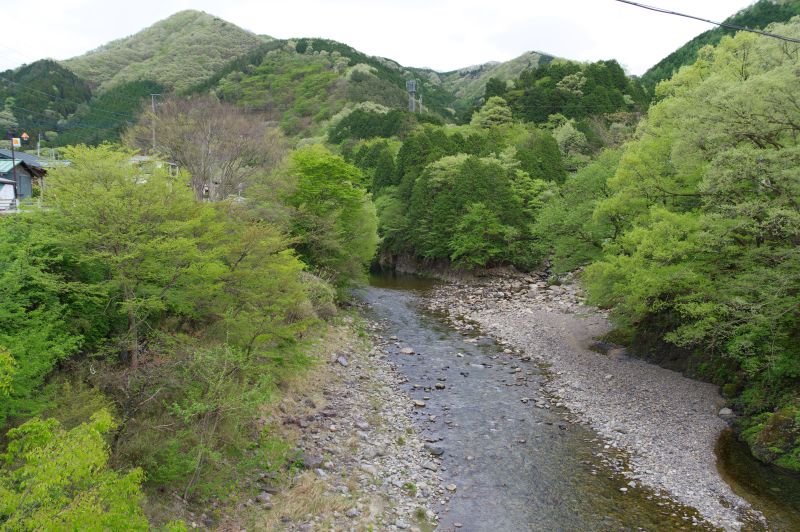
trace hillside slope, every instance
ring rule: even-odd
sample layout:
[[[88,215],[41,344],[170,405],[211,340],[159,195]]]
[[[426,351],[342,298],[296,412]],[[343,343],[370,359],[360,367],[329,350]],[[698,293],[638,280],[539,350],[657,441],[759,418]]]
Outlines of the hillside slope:
[[[444,88],[452,92],[457,99],[467,104],[473,104],[483,96],[486,85],[490,78],[495,78],[505,82],[518,78],[521,73],[552,61],[553,57],[539,52],[529,51],[514,59],[504,62],[491,62],[464,68],[448,72],[436,74]]]
[[[265,39],[240,28],[235,25],[203,12],[187,10],[175,14],[131,36],[111,42],[86,54],[64,61],[64,65],[102,91],[124,82],[146,79],[159,83],[170,89],[182,90],[206,79],[229,61],[263,43]]]
[[[0,110],[7,116],[0,126],[5,130],[16,126],[32,135],[37,131],[45,132],[55,130],[62,121],[74,113],[91,98],[91,92],[87,83],[72,72],[54,61],[45,59],[0,73]],[[14,120],[10,121],[9,115],[13,115]]]
[[[319,125],[333,117],[348,105],[369,102],[393,109],[406,109],[408,98],[405,87],[406,80],[417,78],[424,98],[425,108],[446,118],[452,115],[451,108],[455,99],[452,94],[419,74],[417,70],[404,67],[388,59],[365,55],[351,47],[333,40],[300,38],[289,40],[271,41],[229,63],[208,80],[189,89],[187,93],[214,92],[218,97],[256,112],[264,113],[268,119],[278,121],[289,135],[303,135],[316,132]]]
[[[734,30],[719,27],[702,33],[688,42],[648,70],[641,78],[644,85],[652,90],[658,82],[671,78],[673,74],[683,66],[694,63],[701,48],[707,45],[717,45],[724,36],[735,34]],[[723,22],[730,24],[757,29],[762,29],[773,22],[787,22],[793,17],[800,14],[800,0],[760,0],[751,6],[740,11]]]

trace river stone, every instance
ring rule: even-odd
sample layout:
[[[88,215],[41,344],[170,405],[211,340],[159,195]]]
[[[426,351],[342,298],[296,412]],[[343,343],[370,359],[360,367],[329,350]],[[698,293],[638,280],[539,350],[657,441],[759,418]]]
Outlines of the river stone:
[[[437,446],[429,444],[425,444],[424,448],[432,455],[435,456],[440,456],[444,454],[444,448]]]
[[[415,407],[417,407],[421,408],[426,406],[426,404],[424,401],[418,400],[414,400],[413,403]]]
[[[446,487],[447,490],[451,492],[455,492],[457,488],[458,487],[454,484],[448,484]]]
[[[431,461],[427,461],[422,464],[422,468],[432,471],[438,471],[439,468],[438,465]]]
[[[336,360],[341,366],[346,367],[349,365],[347,358],[346,358],[343,356],[338,356]]]
[[[718,415],[723,417],[727,416],[731,416],[733,415],[733,411],[729,408],[727,407],[723,407],[725,408],[720,409]]]
[[[415,353],[414,349],[413,349],[409,347],[405,347],[399,350],[401,354],[412,355]]]
[[[446,385],[440,382],[435,384],[435,388],[441,390],[446,388]]]

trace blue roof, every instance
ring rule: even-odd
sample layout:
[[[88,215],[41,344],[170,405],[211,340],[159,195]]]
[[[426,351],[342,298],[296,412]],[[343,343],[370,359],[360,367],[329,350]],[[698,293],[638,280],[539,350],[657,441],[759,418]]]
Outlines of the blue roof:
[[[34,155],[15,151],[14,156],[17,161],[23,161],[31,167],[42,168],[46,166],[44,161],[40,158]],[[0,160],[12,159],[12,150],[0,149]]]
[[[10,160],[0,159],[0,174],[4,174],[10,172],[12,169],[12,161]],[[16,166],[18,166],[23,162],[18,160],[17,162],[16,160]]]

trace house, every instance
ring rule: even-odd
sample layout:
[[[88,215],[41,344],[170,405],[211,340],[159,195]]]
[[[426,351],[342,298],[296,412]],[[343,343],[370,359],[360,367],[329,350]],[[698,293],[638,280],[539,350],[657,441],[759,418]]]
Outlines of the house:
[[[16,151],[14,151],[13,158],[17,161],[22,161],[34,168],[45,168],[51,164],[45,159],[32,154]],[[12,160],[12,153],[11,150],[4,149],[0,149],[0,160]]]
[[[46,173],[45,168],[32,166],[22,160],[12,160],[0,158],[0,210],[8,210],[15,209],[21,201],[28,200],[33,197],[33,187],[35,183],[41,186],[42,180]]]
[[[16,191],[15,182],[12,180],[0,178],[0,212],[14,209],[16,202]]]

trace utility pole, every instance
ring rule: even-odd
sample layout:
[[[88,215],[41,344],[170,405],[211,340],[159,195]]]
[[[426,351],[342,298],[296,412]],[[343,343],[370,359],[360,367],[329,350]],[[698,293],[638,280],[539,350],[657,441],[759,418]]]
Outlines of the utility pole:
[[[12,165],[12,174],[14,183],[15,193],[15,201],[19,202],[18,201],[19,189],[19,185],[17,181],[16,163],[15,156],[14,136],[13,132],[9,132],[9,137],[11,141]]]
[[[415,80],[406,80],[406,88],[409,95],[409,104],[408,111],[412,113],[416,112],[416,103],[417,81]]]
[[[40,130],[38,134],[37,147],[37,157],[40,157],[41,141],[41,132]]]
[[[152,150],[155,154],[156,146],[156,131],[155,127],[156,111],[156,97],[162,96],[159,94],[150,94],[151,98],[152,113],[153,115],[151,120],[152,128]]]

